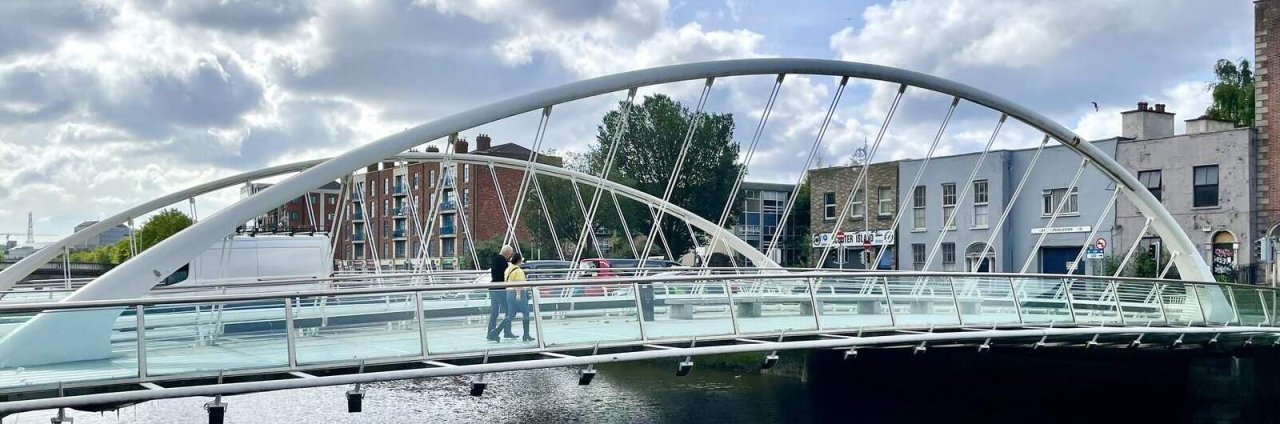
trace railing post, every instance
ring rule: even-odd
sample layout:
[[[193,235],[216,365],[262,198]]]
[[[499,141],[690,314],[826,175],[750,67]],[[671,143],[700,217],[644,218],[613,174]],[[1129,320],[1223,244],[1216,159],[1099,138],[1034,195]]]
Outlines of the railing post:
[[[1234,290],[1229,286],[1218,286],[1227,293],[1227,297],[1230,305],[1232,309],[1235,320],[1234,322],[1238,325],[1242,325],[1242,321],[1240,317],[1238,304],[1235,298],[1234,294]],[[1229,326],[1230,322],[1227,323]]]
[[[293,297],[286,297],[284,300],[284,308],[286,336],[287,345],[288,363],[290,369],[294,369],[297,365],[296,344],[293,315]]]
[[[888,283],[888,278],[890,277],[884,276],[884,292],[885,296],[886,304],[891,322],[891,327],[896,328],[897,326],[896,321],[896,317]],[[871,277],[874,281],[877,277]]]
[[[729,312],[731,322],[734,335],[741,335],[737,318],[735,302],[732,290],[732,283],[728,280],[724,280],[724,288],[728,302]]]
[[[415,318],[418,322],[419,328],[419,339],[421,358],[425,360],[428,356],[428,345],[426,327],[424,304],[422,293],[421,291],[415,291],[414,294],[415,314]]]
[[[648,338],[644,322],[645,317],[644,314],[644,308],[641,299],[641,294],[639,284],[633,281],[632,286],[635,302],[637,309],[637,314],[639,330],[641,335],[641,340],[648,341]],[[652,302],[657,301],[654,298],[650,303],[652,307]]]
[[[947,277],[950,286],[951,292],[953,299],[953,306],[954,306],[958,321],[958,325],[964,325],[963,320],[961,308],[958,300],[958,296],[954,282],[954,277]]]
[[[1117,307],[1117,312],[1120,322],[1122,326],[1127,326],[1127,321],[1125,318],[1123,309],[1121,303],[1121,299],[1119,293],[1119,281],[1114,280],[1110,282],[1112,289],[1113,294],[1115,298],[1115,302]]]
[[[1078,320],[1074,309],[1072,289],[1073,281],[1064,277],[1063,282],[1065,303],[1066,303],[1071,321],[1074,324],[1078,324]]]
[[[1255,289],[1258,295],[1262,309],[1265,324],[1269,325],[1273,325],[1270,315],[1267,308],[1264,295],[1262,289]]]
[[[813,278],[807,278],[805,279],[811,302],[812,309],[815,323],[815,329],[822,332],[823,328],[820,317],[821,310],[821,306],[816,297],[816,290],[818,290]]]
[[[1015,311],[1018,317],[1019,323],[1025,325],[1025,321],[1021,309],[1020,301],[1017,294],[1017,289],[1015,281],[1013,277],[1009,277],[1009,282],[1011,293],[1011,298],[1014,305]]]
[[[144,305],[135,305],[135,311],[137,362],[137,371],[139,379],[145,380],[148,374],[146,352]]]
[[[1167,312],[1163,300],[1163,292],[1166,285],[1156,282],[1155,285],[1157,302],[1158,304],[1162,319],[1167,327],[1169,324],[1169,320],[1167,316]]]
[[[541,310],[540,305],[540,291],[539,287],[530,287],[532,293],[533,311],[534,313],[535,329],[537,336],[537,342],[540,349],[545,349],[545,336],[543,332],[543,327]]]
[[[1201,312],[1203,322],[1205,326],[1210,326],[1211,324],[1207,318],[1207,313],[1204,307],[1204,303],[1199,292],[1194,284],[1190,284],[1189,288],[1188,293],[1194,293],[1197,303]]]

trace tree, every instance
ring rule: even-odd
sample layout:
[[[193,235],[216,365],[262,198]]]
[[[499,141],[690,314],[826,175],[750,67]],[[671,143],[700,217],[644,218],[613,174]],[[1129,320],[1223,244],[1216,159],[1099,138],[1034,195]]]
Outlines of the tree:
[[[491,258],[500,252],[503,240],[503,236],[496,236],[488,239],[477,241],[475,244],[475,250],[476,258],[480,261],[481,269],[488,269],[491,264]],[[464,255],[461,260],[461,269],[476,269],[475,265],[471,263],[473,259],[468,255]]]
[[[734,121],[732,114],[695,113],[669,97],[659,94],[646,97],[628,109],[626,122],[609,179],[632,187],[659,198],[663,196],[676,164],[690,124],[696,118],[700,118],[669,201],[711,221],[718,220],[729,193],[743,165],[738,162],[739,146],[733,142]],[[618,108],[605,114],[599,126],[595,142],[580,165],[595,176],[604,169],[610,145],[615,138],[624,105],[620,103]],[[671,248],[671,258],[677,258],[693,248],[694,244],[683,221],[668,217],[662,220],[660,229],[666,236]],[[648,234],[652,227],[652,215],[644,205],[630,205],[624,212],[634,232]],[[661,251],[655,247],[650,253]]]
[[[138,252],[141,252],[193,224],[192,220],[184,213],[176,209],[167,209],[148,219],[135,234]],[[125,238],[112,245],[102,246],[89,251],[71,252],[71,261],[76,262],[120,264],[127,260],[131,257],[130,240]]]
[[[1217,80],[1206,87],[1212,94],[1213,101],[1206,111],[1208,116],[1214,119],[1232,122],[1238,127],[1250,127],[1254,125],[1255,95],[1254,77],[1248,60],[1241,59],[1238,65],[1225,59],[1221,59],[1214,65],[1214,73]]]
[[[785,257],[783,266],[794,267],[803,267],[808,266],[812,235],[810,229],[811,209],[811,189],[807,180],[796,189],[794,202],[789,218],[797,234],[786,242],[787,248],[795,251],[796,255],[788,261]]]

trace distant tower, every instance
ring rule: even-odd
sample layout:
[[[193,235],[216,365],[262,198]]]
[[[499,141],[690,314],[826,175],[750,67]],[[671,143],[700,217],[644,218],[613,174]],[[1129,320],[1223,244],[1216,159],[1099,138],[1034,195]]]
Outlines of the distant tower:
[[[35,242],[34,237],[33,221],[31,211],[28,214],[28,221],[26,243],[29,245],[34,245]]]

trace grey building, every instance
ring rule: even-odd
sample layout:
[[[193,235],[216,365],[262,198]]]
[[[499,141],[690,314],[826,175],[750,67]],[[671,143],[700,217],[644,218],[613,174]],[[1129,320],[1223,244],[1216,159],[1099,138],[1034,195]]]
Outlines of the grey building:
[[[84,242],[75,246],[74,249],[95,249],[102,246],[112,245],[127,237],[131,234],[130,228],[123,224],[119,224],[104,231],[98,235],[90,238]],[[88,227],[97,223],[99,221],[86,221],[76,225],[74,231],[78,232]]]
[[[761,252],[768,252],[773,238],[785,212],[785,208],[795,189],[795,185],[743,181],[737,201],[742,205],[732,228],[732,232]],[[779,236],[777,246],[771,254],[771,258],[777,263],[785,265],[796,265],[799,256],[798,247],[794,240],[798,235],[794,217],[787,219]]]
[[[1052,140],[1042,151],[1018,198],[1014,199],[1016,188],[1036,154],[1037,148],[991,151],[984,157],[979,153],[931,158],[918,184],[910,186],[925,161],[919,159],[901,161],[899,167],[899,191],[911,194],[902,206],[908,208],[897,230],[900,269],[936,271],[1020,272],[1028,262],[1028,272],[1058,273],[1094,271],[1101,263],[1086,266],[1074,262],[1084,247],[1100,237],[1111,243],[1114,214],[1102,216],[1115,186],[1093,167],[1085,170],[1073,191],[1066,191],[1083,158],[1076,153]],[[1104,152],[1115,155],[1116,139],[1093,142]],[[938,241],[943,225],[951,214],[955,216],[944,237]],[[1064,195],[1068,198],[1057,219],[1050,219]],[[1007,206],[1011,209],[1002,226],[997,227]],[[970,184],[969,178],[975,167],[979,170]]]
[[[1123,113],[1122,139],[1117,149],[1117,160],[1138,178],[1162,203],[1182,229],[1199,248],[1216,277],[1242,282],[1256,282],[1251,244],[1254,232],[1254,163],[1255,152],[1252,129],[1237,129],[1230,123],[1202,117],[1186,121],[1187,134],[1174,135],[1174,113],[1165,111],[1160,104],[1153,109],[1140,102],[1137,109]],[[1138,237],[1140,249],[1163,250],[1152,230],[1139,235],[1146,218],[1123,196],[1117,207],[1117,249],[1128,249]]]

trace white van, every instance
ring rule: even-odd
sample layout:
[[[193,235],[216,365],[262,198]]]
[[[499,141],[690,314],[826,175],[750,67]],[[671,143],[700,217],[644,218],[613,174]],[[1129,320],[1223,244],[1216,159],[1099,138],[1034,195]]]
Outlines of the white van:
[[[324,280],[332,275],[333,263],[332,247],[329,237],[325,235],[263,235],[251,236],[237,235],[210,246],[204,253],[163,280],[156,287],[201,288],[226,286],[253,289],[247,291],[294,289],[295,284],[279,285],[270,282],[288,280]],[[297,286],[309,286],[314,283],[298,282]]]

